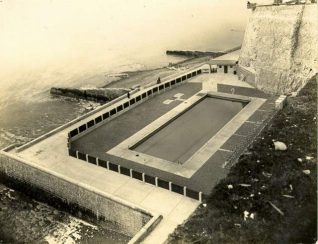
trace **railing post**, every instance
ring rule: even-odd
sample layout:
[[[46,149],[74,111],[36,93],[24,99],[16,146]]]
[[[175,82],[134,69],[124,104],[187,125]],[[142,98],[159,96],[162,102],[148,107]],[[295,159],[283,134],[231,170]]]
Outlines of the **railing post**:
[[[145,182],[145,173],[142,173],[142,181]]]
[[[155,186],[158,187],[158,177],[155,177]]]
[[[172,182],[169,182],[169,191],[172,191]]]
[[[78,153],[79,153],[76,149],[76,156],[77,160],[79,157]]]
[[[96,158],[96,165],[99,166],[99,158]]]
[[[106,161],[106,166],[109,171],[109,161]]]
[[[121,167],[122,166],[118,165],[118,173],[121,174]]]
[[[88,162],[88,154],[85,155],[86,159],[86,162]]]
[[[183,188],[183,195],[186,196],[187,196],[187,190],[186,192],[187,187],[185,185]]]
[[[130,176],[132,179],[132,169],[130,169]]]

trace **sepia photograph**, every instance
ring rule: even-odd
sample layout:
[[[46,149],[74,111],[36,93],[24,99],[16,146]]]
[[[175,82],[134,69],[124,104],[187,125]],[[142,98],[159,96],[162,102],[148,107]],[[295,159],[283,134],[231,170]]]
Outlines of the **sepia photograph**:
[[[318,0],[40,0],[0,0],[0,244],[247,244],[317,244],[317,94],[318,72]]]

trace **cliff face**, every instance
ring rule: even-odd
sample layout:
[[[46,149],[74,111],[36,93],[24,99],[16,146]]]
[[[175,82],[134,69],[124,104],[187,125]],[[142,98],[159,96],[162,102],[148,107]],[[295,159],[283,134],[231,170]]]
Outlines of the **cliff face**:
[[[239,65],[255,70],[256,76],[255,81],[253,85],[266,92],[273,93],[287,93],[296,91],[303,87],[308,79],[312,77],[318,70],[318,23],[317,4],[311,4],[309,5],[283,5],[277,6],[257,7],[253,12],[251,16],[247,27],[239,61]]]

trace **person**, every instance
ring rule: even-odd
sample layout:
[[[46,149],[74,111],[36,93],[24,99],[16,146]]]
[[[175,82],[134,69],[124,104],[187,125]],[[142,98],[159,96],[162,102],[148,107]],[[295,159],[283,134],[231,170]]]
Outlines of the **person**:
[[[158,76],[157,83],[158,84],[162,83],[161,82],[160,76],[159,78]]]
[[[130,99],[130,92],[128,90],[127,94],[127,98]]]

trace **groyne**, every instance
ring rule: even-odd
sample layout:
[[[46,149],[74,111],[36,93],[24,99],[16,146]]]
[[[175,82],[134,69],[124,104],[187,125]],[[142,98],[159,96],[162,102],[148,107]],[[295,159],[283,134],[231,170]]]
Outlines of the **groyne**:
[[[120,88],[85,88],[87,89],[81,88],[64,88],[52,87],[50,91],[51,94],[54,95],[64,96],[83,99],[88,100],[105,102],[110,101],[117,98],[130,91],[130,89]]]
[[[226,54],[225,52],[215,52],[205,51],[207,52],[201,51],[192,51],[174,50],[167,50],[166,53],[168,55],[182,56],[185,57],[194,58],[207,56],[211,56],[213,58]]]

